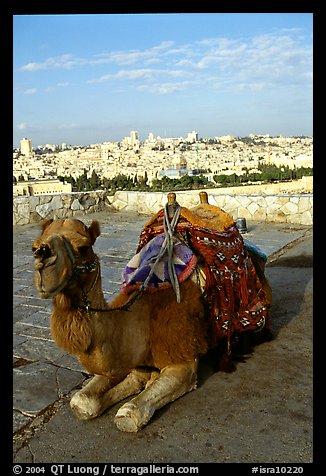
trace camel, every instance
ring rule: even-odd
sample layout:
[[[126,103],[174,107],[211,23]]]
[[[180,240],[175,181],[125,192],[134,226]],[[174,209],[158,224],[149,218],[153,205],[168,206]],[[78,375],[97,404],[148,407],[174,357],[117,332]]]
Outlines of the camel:
[[[155,411],[196,388],[198,363],[201,357],[222,340],[227,340],[227,352],[230,357],[232,336],[230,329],[219,329],[213,343],[208,308],[217,307],[227,314],[227,309],[216,305],[216,291],[220,284],[213,286],[215,293],[205,293],[205,282],[209,277],[206,272],[209,267],[214,270],[214,266],[203,262],[196,257],[188,276],[180,282],[178,277],[171,278],[171,283],[163,283],[161,289],[147,289],[143,282],[138,289],[131,286],[128,292],[121,291],[110,304],[106,302],[102,289],[100,262],[93,250],[94,241],[100,236],[100,223],[94,219],[88,227],[77,218],[48,220],[41,225],[41,234],[34,242],[32,248],[35,257],[34,272],[34,282],[39,295],[45,299],[52,298],[51,333],[57,345],[76,357],[93,378],[72,396],[70,403],[71,409],[78,418],[85,420],[96,418],[114,404],[132,396],[116,413],[114,421],[119,430],[127,432],[137,432],[149,422]],[[167,254],[172,256],[176,240],[175,236],[184,237],[187,230],[207,230],[208,224],[223,229],[221,237],[231,229],[240,245],[242,238],[235,226],[233,219],[221,209],[208,205],[205,194],[200,205],[191,209],[180,207],[175,200],[175,194],[169,194],[167,206],[153,217],[145,226],[140,236],[138,254],[147,244],[154,243],[152,234],[158,237],[165,226]],[[264,302],[258,311],[250,311],[253,315],[263,311],[268,318],[271,302],[271,289],[264,275],[264,264],[260,258],[246,253],[246,264],[256,262],[251,269]],[[167,259],[167,266],[172,273],[176,270]],[[179,218],[171,226],[178,210]],[[199,243],[200,239],[196,236],[193,241]],[[202,242],[207,244],[204,236]]]

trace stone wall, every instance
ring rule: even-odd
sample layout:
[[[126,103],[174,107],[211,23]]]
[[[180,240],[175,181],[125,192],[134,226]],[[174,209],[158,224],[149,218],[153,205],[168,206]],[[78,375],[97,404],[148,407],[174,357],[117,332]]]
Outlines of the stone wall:
[[[109,204],[106,192],[102,191],[96,191],[94,192],[66,193],[20,197],[15,197],[13,203],[13,225],[17,224],[21,225],[31,223],[36,223],[49,218],[66,218],[73,217],[105,210]]]
[[[220,194],[217,192],[208,192],[208,198],[209,204],[218,206],[228,213],[234,218],[243,217],[250,220],[281,222],[309,225],[313,224],[313,194],[286,194],[265,195],[243,194]],[[123,192],[116,192],[110,206],[117,210],[135,211],[146,214],[151,215],[156,212],[164,206],[167,200],[167,193]],[[177,200],[180,205],[191,208],[199,204],[199,191],[186,191],[184,192],[177,192]]]
[[[129,192],[124,191],[116,192],[113,196],[109,196],[103,191],[95,191],[97,192],[71,193],[14,198],[13,224],[20,224],[35,223],[48,218],[58,218],[77,217],[102,210],[133,211],[141,214],[152,215],[162,208],[167,200],[167,193]],[[275,194],[271,195],[257,194],[232,194],[220,193],[210,190],[208,193],[209,203],[223,209],[235,218],[242,217],[248,220],[283,222],[294,224],[311,225],[313,221],[313,194]],[[183,206],[190,208],[199,204],[199,191],[177,192],[177,201]]]

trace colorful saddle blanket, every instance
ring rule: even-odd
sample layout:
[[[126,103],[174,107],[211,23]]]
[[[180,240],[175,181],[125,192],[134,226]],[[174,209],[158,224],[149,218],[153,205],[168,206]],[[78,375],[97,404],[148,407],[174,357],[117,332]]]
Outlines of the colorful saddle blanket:
[[[181,208],[181,214],[175,229],[173,255],[173,263],[179,282],[184,281],[193,271],[197,263],[203,271],[205,276],[205,282],[203,294],[208,306],[210,320],[212,327],[211,338],[213,346],[222,337],[226,337],[229,347],[231,338],[234,333],[241,333],[247,331],[259,331],[265,327],[269,329],[270,321],[270,305],[250,254],[252,254],[266,262],[267,256],[251,242],[245,242],[232,220],[226,221],[223,216],[223,228],[218,221],[217,227],[206,228],[211,221],[204,222],[200,215],[196,215],[190,210]],[[165,210],[160,210],[145,226],[140,235],[137,253],[130,261],[122,274],[122,291],[127,294],[140,288],[155,265],[155,270],[145,291],[155,291],[162,288],[172,286],[168,270],[168,257],[165,255],[161,262],[156,263],[156,259],[164,242],[165,236],[162,222]],[[210,205],[209,208],[202,207],[204,212],[215,211]]]
[[[156,259],[161,250],[165,239],[165,234],[161,233],[146,244],[128,263],[122,273],[122,288],[123,292],[128,294],[137,289],[144,283],[154,266],[156,267],[148,284],[147,291],[154,291],[170,285],[171,279],[168,268],[168,257],[166,253],[157,263]],[[175,239],[173,250],[172,261],[179,283],[185,281],[193,271],[197,263],[197,259],[192,250],[179,240]]]

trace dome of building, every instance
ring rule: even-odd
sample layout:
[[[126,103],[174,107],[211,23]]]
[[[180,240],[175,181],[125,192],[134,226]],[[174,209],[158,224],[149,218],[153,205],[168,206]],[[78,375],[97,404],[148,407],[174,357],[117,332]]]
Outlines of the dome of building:
[[[185,158],[181,156],[174,156],[172,162],[174,168],[187,168],[187,162]]]

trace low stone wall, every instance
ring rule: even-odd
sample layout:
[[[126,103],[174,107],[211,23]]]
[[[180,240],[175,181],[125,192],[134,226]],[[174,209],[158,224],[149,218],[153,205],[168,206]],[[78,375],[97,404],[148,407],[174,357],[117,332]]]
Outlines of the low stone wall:
[[[265,195],[243,194],[223,194],[208,192],[208,198],[209,204],[218,206],[228,213],[234,218],[242,217],[251,220],[264,221],[283,222],[296,224],[311,225],[313,222],[313,194],[286,194]],[[123,192],[122,191],[115,194],[111,203],[111,207],[117,210],[135,211],[150,215],[154,214],[164,206],[167,200],[167,193]],[[199,204],[199,191],[186,191],[184,192],[177,192],[177,200],[180,205],[191,208]]]
[[[31,223],[35,223],[52,218],[66,218],[73,217],[105,210],[109,204],[107,197],[107,193],[103,191],[96,191],[94,192],[66,193],[21,197],[15,197],[13,203],[13,225],[17,224],[21,225]]]
[[[167,193],[129,192],[124,191],[116,192],[113,196],[109,196],[103,191],[72,193],[67,193],[14,198],[13,215],[13,223],[19,225],[38,222],[50,218],[59,218],[78,217],[87,214],[105,210],[132,211],[142,214],[152,215],[162,208],[167,200]],[[234,218],[242,217],[248,220],[282,222],[294,224],[309,225],[313,224],[313,194],[282,194],[266,195],[244,194],[228,194],[208,191],[209,204],[220,207]],[[183,206],[191,208],[199,204],[199,191],[177,192],[177,201]]]

